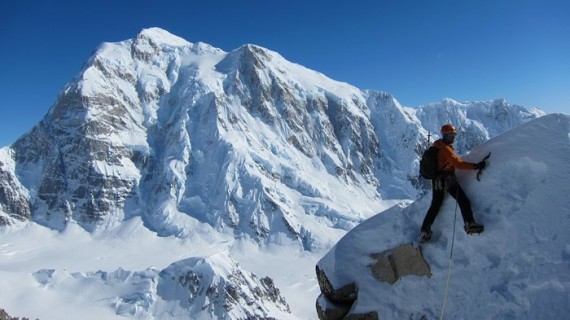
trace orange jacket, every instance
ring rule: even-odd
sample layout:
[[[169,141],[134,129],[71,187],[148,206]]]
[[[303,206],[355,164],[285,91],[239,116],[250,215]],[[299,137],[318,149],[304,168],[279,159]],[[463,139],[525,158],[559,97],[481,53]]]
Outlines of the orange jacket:
[[[447,144],[440,139],[434,142],[434,146],[439,149],[438,156],[438,170],[443,173],[450,173],[454,172],[456,168],[459,169],[474,169],[475,164],[463,161],[460,157],[458,157],[454,151],[452,146]]]

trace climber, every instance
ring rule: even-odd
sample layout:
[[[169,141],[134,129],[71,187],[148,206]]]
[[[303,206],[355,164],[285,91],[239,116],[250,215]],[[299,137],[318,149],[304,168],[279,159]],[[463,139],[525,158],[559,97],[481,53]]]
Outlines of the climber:
[[[432,180],[432,201],[424,219],[421,230],[420,242],[424,243],[430,240],[432,234],[431,227],[440,209],[446,192],[452,195],[456,200],[461,211],[465,226],[464,227],[465,231],[469,234],[484,232],[484,226],[475,222],[472,211],[470,202],[460,185],[458,183],[455,174],[455,169],[468,169],[481,170],[485,168],[486,164],[484,160],[478,163],[470,163],[464,161],[456,155],[452,147],[457,133],[456,129],[450,124],[445,124],[441,129],[442,138],[434,142],[433,146],[439,149],[438,156],[438,168],[439,174],[436,178]]]

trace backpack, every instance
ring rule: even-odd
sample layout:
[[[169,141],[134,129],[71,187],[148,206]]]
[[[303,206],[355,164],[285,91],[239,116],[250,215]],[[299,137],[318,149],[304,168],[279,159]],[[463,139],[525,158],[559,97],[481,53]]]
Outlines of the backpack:
[[[420,161],[419,172],[420,170],[420,176],[426,179],[430,180],[434,179],[439,175],[438,166],[438,155],[439,149],[433,146],[432,146],[424,152]]]

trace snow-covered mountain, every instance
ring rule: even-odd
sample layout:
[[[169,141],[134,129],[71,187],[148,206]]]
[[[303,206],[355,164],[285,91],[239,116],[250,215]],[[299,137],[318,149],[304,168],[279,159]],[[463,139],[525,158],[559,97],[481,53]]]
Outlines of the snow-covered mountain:
[[[228,53],[203,43],[191,43],[158,28],[144,29],[136,38],[116,43],[104,43],[97,49],[76,78],[66,85],[43,120],[10,146],[0,149],[0,225],[20,225],[29,221],[63,233],[78,226],[90,234],[105,234],[135,223],[163,238],[174,238],[220,246],[236,255],[230,242],[251,240],[263,246],[290,245],[306,252],[316,252],[329,248],[348,230],[367,218],[405,199],[414,199],[425,190],[425,184],[416,177],[419,155],[426,145],[428,131],[436,134],[441,124],[451,122],[464,132],[457,149],[462,152],[506,130],[543,115],[540,110],[528,110],[502,100],[460,103],[449,99],[415,109],[402,106],[388,93],[359,89],[288,61],[277,53],[255,45],[245,45]],[[187,260],[191,254],[203,257],[210,250],[194,248],[191,252],[168,255],[168,264]],[[248,312],[260,317],[268,316],[255,305]],[[143,262],[128,270],[146,270],[149,266]],[[245,253],[238,262],[248,262]],[[246,269],[256,269],[252,262]],[[52,268],[45,266],[31,272]]]
[[[353,314],[375,314],[380,319],[439,319],[443,310],[446,319],[563,319],[570,313],[570,208],[567,196],[570,191],[570,163],[570,115],[552,114],[525,124],[480,145],[464,158],[473,162],[492,152],[488,167],[484,172],[480,182],[476,180],[474,171],[458,171],[458,177],[471,199],[476,219],[485,225],[485,232],[479,236],[469,236],[463,232],[460,212],[458,213],[455,240],[453,233],[455,203],[451,197],[445,203],[433,227],[435,234],[431,241],[423,245],[423,256],[430,268],[431,276],[404,276],[392,285],[378,280],[372,272],[373,257],[399,245],[410,243],[416,239],[424,216],[430,204],[431,196],[426,195],[407,207],[396,206],[367,220],[349,232],[318,264],[332,286],[338,290],[352,283],[352,306],[349,312]],[[444,308],[445,294],[452,241],[454,244],[447,300]],[[321,296],[319,303],[323,310],[335,307],[327,297]]]
[[[289,307],[270,277],[258,279],[255,275],[243,271],[239,265],[225,254],[217,254],[207,258],[191,258],[175,262],[161,271],[151,268],[138,272],[134,272],[121,269],[111,272],[100,271],[70,273],[62,270],[44,269],[35,272],[33,276],[41,286],[48,288],[52,286],[65,287],[77,287],[77,292],[82,287],[88,287],[95,293],[92,298],[107,299],[111,295],[115,297],[109,302],[117,315],[131,318],[144,319],[152,318],[161,319],[177,319],[181,318],[202,319],[234,319],[287,318],[290,314]]]
[[[134,216],[141,216],[150,229],[162,235],[182,235],[190,233],[194,220],[210,224],[215,228],[264,241],[280,233],[302,242],[308,250],[317,242],[310,225],[324,223],[334,228],[348,229],[380,208],[378,199],[411,198],[417,195],[417,157],[425,142],[426,128],[434,133],[442,123],[453,122],[466,133],[459,150],[463,151],[497,134],[538,116],[540,112],[509,105],[503,100],[462,104],[450,100],[416,109],[404,108],[389,94],[359,89],[287,61],[278,54],[254,45],[246,45],[228,53],[202,43],[193,44],[157,28],[143,30],[135,39],[101,45],[89,60],[77,78],[66,85],[53,107],[41,122],[2,153],[1,173],[7,182],[1,186],[2,222],[29,219],[55,229],[63,229],[70,220],[89,231],[119,223]]]

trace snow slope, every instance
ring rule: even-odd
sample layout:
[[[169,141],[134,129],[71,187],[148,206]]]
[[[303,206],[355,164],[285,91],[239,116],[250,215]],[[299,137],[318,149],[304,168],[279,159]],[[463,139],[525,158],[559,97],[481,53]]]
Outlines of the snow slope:
[[[474,163],[492,151],[488,166],[479,182],[475,180],[475,171],[458,171],[459,180],[471,200],[475,218],[486,226],[485,233],[479,236],[468,236],[463,232],[461,216],[458,212],[450,282],[444,315],[446,319],[565,319],[570,311],[570,205],[568,198],[570,191],[570,115],[550,114],[509,131],[477,147],[463,158]],[[432,274],[431,278],[411,276],[401,279],[392,286],[374,280],[367,266],[371,263],[370,254],[387,250],[401,244],[408,243],[417,237],[432,195],[428,194],[407,207],[398,206],[369,219],[350,231],[318,264],[326,273],[335,288],[355,281],[358,290],[358,298],[350,312],[357,313],[377,311],[381,319],[420,319],[423,315],[430,319],[440,318],[442,308],[453,232],[455,202],[448,196],[433,227],[434,236],[430,242],[423,245],[423,256],[430,266]]]

